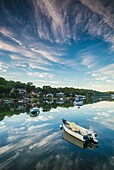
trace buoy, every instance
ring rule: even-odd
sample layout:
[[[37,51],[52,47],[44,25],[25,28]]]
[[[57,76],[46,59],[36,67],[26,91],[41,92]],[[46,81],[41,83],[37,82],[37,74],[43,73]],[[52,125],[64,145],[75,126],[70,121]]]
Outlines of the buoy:
[[[63,126],[61,125],[59,127],[62,131]]]

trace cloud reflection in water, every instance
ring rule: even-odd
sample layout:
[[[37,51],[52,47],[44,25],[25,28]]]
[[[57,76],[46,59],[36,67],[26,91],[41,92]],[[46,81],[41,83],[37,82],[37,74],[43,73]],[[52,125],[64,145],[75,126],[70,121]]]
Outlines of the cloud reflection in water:
[[[27,169],[45,170],[50,169],[59,170],[75,169],[79,170],[84,169],[94,169],[101,170],[108,169],[112,170],[114,166],[113,162],[114,158],[113,153],[114,147],[112,139],[114,139],[112,133],[114,128],[113,121],[113,113],[114,103],[106,102],[101,102],[90,105],[84,105],[80,110],[75,107],[66,109],[67,108],[60,108],[54,109],[50,112],[43,112],[37,117],[31,118],[29,115],[25,114],[16,115],[9,118],[7,117],[0,123],[1,127],[0,136],[2,140],[0,150],[0,162],[1,160],[0,168],[5,170],[22,169],[26,170]],[[100,146],[95,150],[97,151],[92,150],[88,150],[84,151],[77,147],[63,140],[61,131],[59,131],[59,124],[61,120],[61,117],[79,122],[79,124],[84,124],[87,128],[90,124],[97,128],[98,132],[98,137],[100,134]],[[104,140],[106,137],[105,130],[107,130],[109,138],[105,142]],[[91,122],[87,119],[91,117]],[[97,119],[94,118],[97,117]]]

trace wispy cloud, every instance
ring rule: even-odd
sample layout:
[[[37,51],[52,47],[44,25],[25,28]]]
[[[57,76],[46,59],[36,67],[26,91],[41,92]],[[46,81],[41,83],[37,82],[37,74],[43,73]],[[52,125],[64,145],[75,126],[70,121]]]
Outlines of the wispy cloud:
[[[21,60],[23,58],[17,55],[10,55],[10,58],[14,60]]]
[[[93,67],[95,64],[95,57],[88,55],[89,56],[85,56],[81,57],[82,61],[81,64],[87,66],[89,68]]]
[[[98,0],[94,1],[95,0],[80,0],[82,4],[83,4],[89,8],[89,9],[98,14],[103,18],[104,22],[108,24],[108,25],[114,29],[114,23],[113,22],[114,14],[110,12],[112,11],[110,11],[111,3],[110,5],[107,9],[105,5],[104,6],[105,2],[103,5],[103,2]]]
[[[39,72],[28,72],[27,75],[36,77],[41,78],[48,78],[52,79],[54,76],[55,75],[45,72],[41,73]]]
[[[22,47],[16,46],[12,45],[14,44],[7,43],[1,40],[0,43],[0,49],[3,50],[7,51],[11,53],[10,58],[12,61],[10,62],[10,66],[11,64],[15,66],[18,65],[19,67],[19,64],[22,65],[25,63],[29,65],[28,66],[32,69],[38,69],[45,70],[49,70],[49,68],[47,68],[47,65],[53,65],[49,62],[59,62],[59,60],[55,57],[51,55],[51,51],[49,54],[49,52],[45,52],[45,49],[41,51],[40,50],[36,52],[37,51],[31,51],[31,49],[26,49]]]
[[[92,89],[96,89],[97,87],[97,90],[102,91],[110,91],[114,89],[114,76],[113,78],[114,72],[114,64],[110,64],[108,65],[103,67],[99,69],[93,71],[89,73],[93,78],[93,82],[95,83],[91,83],[90,86]]]
[[[0,19],[0,48],[1,54],[0,61],[4,63],[0,67],[1,76],[10,77],[16,80],[16,77],[13,78],[13,73],[16,72],[20,81],[23,77],[24,80],[24,72],[26,75],[26,81],[31,78],[34,77],[34,79],[37,83],[42,81],[42,84],[47,83],[52,83],[57,85],[59,81],[61,86],[66,84],[71,86],[75,86],[75,84],[79,78],[81,83],[81,74],[83,78],[87,77],[88,69],[92,76],[88,76],[93,80],[100,82],[99,84],[100,86],[104,81],[108,84],[113,84],[113,71],[113,67],[111,68],[99,69],[102,65],[101,61],[105,58],[103,64],[105,65],[109,54],[110,56],[110,63],[113,62],[113,51],[111,50],[111,46],[113,50],[114,42],[114,29],[113,20],[114,16],[113,12],[113,4],[111,0],[109,0],[107,7],[106,1],[82,0],[74,2],[69,0],[64,1],[38,0],[33,1],[21,4],[21,8],[18,8],[17,2],[11,1],[11,7],[7,6],[5,1],[2,3],[0,8],[3,15]],[[71,81],[61,82],[62,75],[70,77]],[[26,15],[21,15],[21,11],[25,11]],[[18,16],[15,9],[15,8],[17,6]],[[88,82],[90,80],[84,79],[82,80]],[[96,53],[98,48],[98,54]],[[48,81],[46,77],[50,79]],[[39,78],[39,81],[36,79]],[[7,70],[7,74],[5,74]]]
[[[14,37],[14,33],[13,33],[4,27],[3,27],[1,28],[0,29],[0,33],[4,35],[5,37],[9,38],[19,45],[22,46],[22,43],[18,40],[15,38]]]
[[[111,65],[108,65],[98,70],[100,73],[113,77],[114,73],[114,64],[109,64]]]
[[[41,66],[35,63],[29,63],[29,67],[33,69],[43,70],[47,71],[51,69],[47,68],[46,69],[46,65],[45,67],[42,66],[43,64]]]
[[[8,68],[8,65],[7,64],[0,61],[0,72],[6,72]]]
[[[92,72],[91,74],[94,78],[95,77],[96,80],[105,81],[106,80],[108,82],[113,82],[114,84],[114,76],[113,78],[114,72],[114,64],[109,64],[111,65],[108,65],[104,67]]]
[[[53,62],[59,62],[59,58],[56,58],[56,56],[51,56],[53,55],[51,51],[49,52],[48,52],[44,50],[37,50],[33,48],[31,48],[31,50],[39,54],[43,57]]]
[[[93,82],[89,84],[88,88],[89,88],[100,91],[104,92],[109,91],[113,91],[114,89],[114,83],[107,83],[107,81],[104,82],[106,83],[102,82],[97,81],[99,82],[94,82],[93,80]]]
[[[114,106],[113,102],[108,102],[108,105],[106,101],[102,101],[100,102],[99,102],[94,105],[93,104],[93,109],[94,109],[96,114],[93,118],[93,120],[99,123],[100,124],[104,125],[104,126],[113,130],[114,130],[114,116],[113,114],[114,110]]]
[[[97,0],[96,1],[92,0],[80,0],[83,5],[88,7],[92,12],[93,13],[90,17],[86,26],[86,27],[88,30],[88,32],[94,35],[103,37],[105,41],[107,41],[111,43],[112,43],[112,48],[113,50],[114,42],[114,20],[113,22],[114,15],[111,11],[112,8],[113,10],[113,3],[109,2],[109,6],[107,7],[104,2]]]
[[[59,43],[60,42],[65,40],[66,34],[65,34],[66,32],[64,28],[64,18],[62,14],[61,8],[58,8],[58,2],[57,4],[55,0],[52,4],[50,0],[43,0],[41,1],[37,1],[37,4],[35,3],[34,2],[35,14],[37,25],[37,29],[39,37],[43,39],[47,39],[51,41],[52,42],[54,38],[54,41]],[[39,17],[39,12],[41,9],[42,14],[48,19],[44,22],[48,24],[43,24],[42,25],[41,19],[42,15],[40,16]],[[49,27],[46,25],[50,25],[51,33],[49,31]],[[43,31],[42,32],[42,27],[45,30]],[[61,37],[59,36],[60,34],[61,36]],[[40,21],[40,26],[39,24]],[[52,35],[53,33],[53,37]]]
[[[97,112],[97,115],[94,117],[92,118],[95,120],[99,119],[97,120],[109,117],[109,114],[106,112]]]

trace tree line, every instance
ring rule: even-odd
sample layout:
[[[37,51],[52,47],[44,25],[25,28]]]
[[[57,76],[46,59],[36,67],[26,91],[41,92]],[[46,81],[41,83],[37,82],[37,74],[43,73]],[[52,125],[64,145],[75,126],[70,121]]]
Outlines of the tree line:
[[[5,97],[9,96],[10,93],[13,87],[16,91],[16,89],[21,88],[26,89],[27,94],[30,94],[33,90],[36,93],[41,93],[39,94],[45,95],[49,93],[53,93],[51,94],[56,95],[56,93],[62,92],[63,93],[68,97],[72,96],[73,98],[75,95],[76,94],[85,95],[86,97],[95,96],[103,96],[110,95],[111,92],[100,92],[95,90],[89,89],[82,89],[70,87],[71,88],[65,87],[54,88],[50,86],[37,87],[31,82],[23,83],[19,81],[15,81],[17,82],[11,80],[9,81],[2,77],[0,77],[0,97],[6,96]]]

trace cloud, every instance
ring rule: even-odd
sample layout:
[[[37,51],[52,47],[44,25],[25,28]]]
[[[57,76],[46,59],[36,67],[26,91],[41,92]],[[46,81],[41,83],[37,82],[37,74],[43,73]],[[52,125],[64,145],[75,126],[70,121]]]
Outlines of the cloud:
[[[114,103],[112,102],[108,102],[107,104],[107,101],[101,101],[103,102],[99,102],[94,105],[93,106],[94,110],[96,110],[96,114],[93,118],[94,121],[98,122],[98,123],[103,125],[107,128],[109,128],[113,130],[114,130],[114,114],[113,116],[114,108]]]
[[[36,77],[41,78],[50,78],[50,79],[54,77],[54,75],[49,73],[43,72],[44,73],[34,72],[28,72],[27,75]]]
[[[16,159],[19,155],[19,152],[16,152],[15,154],[8,159],[4,161],[4,162],[0,164],[1,165],[1,169],[9,170],[7,169],[11,168],[12,164],[12,163],[15,159],[16,161]]]
[[[81,64],[88,67],[89,68],[93,67],[95,64],[95,57],[88,55],[89,56],[85,56],[81,57],[82,61]]]
[[[103,2],[98,0],[94,1],[95,0],[80,0],[82,4],[86,6],[91,10],[96,13],[100,15],[105,23],[107,23],[113,30],[114,28],[114,23],[113,22],[114,14],[112,13],[111,12],[110,8],[112,4],[110,3],[108,8],[106,8],[105,4],[104,6],[105,2],[103,5]]]
[[[33,149],[34,147],[37,148],[44,147],[42,148],[49,146],[49,145],[53,145],[52,142],[54,138],[55,140],[55,136],[57,138],[59,132],[53,132],[53,133],[49,135],[44,138],[39,142],[35,144],[30,146],[29,149]],[[49,149],[49,148],[48,147],[48,149]]]
[[[16,67],[17,66],[21,66],[25,65],[25,66],[29,65],[27,66],[32,69],[49,70],[49,68],[47,68],[47,65],[51,65],[50,61],[55,62],[59,62],[59,60],[55,60],[57,59],[53,57],[44,51],[39,51],[39,53],[34,52],[29,49],[30,48],[26,49],[22,47],[16,46],[15,46],[12,44],[7,43],[1,40],[0,41],[0,49],[3,50],[11,52],[10,57],[10,64],[8,61],[7,65],[12,66],[10,65],[14,66],[12,68]],[[2,72],[4,71],[5,73],[5,67],[3,70],[3,64],[2,67]],[[7,63],[7,60],[6,61]]]
[[[42,79],[38,80],[40,79],[35,79],[34,82],[37,83],[42,83],[46,85],[47,83],[47,85],[51,84],[52,86],[56,85],[60,86],[60,82],[58,80],[46,79],[48,80],[44,79]],[[45,120],[47,118],[43,119],[45,118],[42,119]]]
[[[58,2],[57,4],[55,0],[53,3],[49,0],[43,0],[41,1],[37,0],[37,5],[36,3],[32,3],[34,4],[35,12],[36,21],[37,25],[37,29],[39,37],[43,39],[47,39],[52,42],[53,42],[54,39],[56,43],[57,42],[60,43],[60,42],[65,40],[66,34],[65,34],[66,32],[64,28],[64,18],[62,14],[62,11],[60,7],[58,7]],[[44,19],[44,25],[42,22],[42,17],[44,17],[45,15],[46,19]],[[40,14],[39,16],[39,11],[41,11]],[[43,29],[45,31],[42,31],[42,27]],[[59,36],[60,34],[61,36],[61,37]],[[50,26],[50,30],[49,29]],[[51,30],[51,32],[49,31]]]
[[[2,25],[1,32],[3,35],[8,37],[15,42],[21,46],[23,46],[26,42],[28,45],[29,41],[28,42],[26,38],[29,34],[31,37],[31,31],[34,38],[36,42],[37,38],[41,40],[45,40],[51,42],[64,43],[70,45],[72,44],[72,40],[76,42],[84,36],[80,36],[86,32],[87,31],[94,36],[102,36],[105,40],[113,43],[113,38],[112,40],[114,26],[113,21],[114,15],[112,11],[113,11],[113,2],[109,1],[108,7],[104,4],[107,2],[103,2],[96,0],[94,3],[94,0],[82,0],[75,2],[77,3],[73,3],[73,1],[68,0],[64,1],[60,1],[42,0],[37,0],[30,3],[27,3],[30,9],[29,11],[27,7],[26,8],[26,3],[21,3],[21,7],[22,8],[17,10],[19,15],[21,12],[21,9],[25,9],[24,10],[26,14],[26,18],[24,14],[23,18],[20,14],[18,17],[17,18],[17,13],[15,13],[15,9],[13,14],[13,16],[10,8],[6,7],[5,2],[1,5],[1,10],[3,13],[3,19],[5,20],[7,15],[7,19],[4,25]],[[16,32],[16,27],[22,37],[21,41],[17,37]],[[16,4],[17,5],[15,1],[12,6],[13,10]],[[5,24],[9,25],[9,31],[7,26],[5,28]]]
[[[21,60],[23,58],[17,55],[10,55],[10,58],[14,60]]]
[[[57,85],[60,80],[63,76],[67,76],[71,74],[71,79],[74,78],[73,74],[78,73],[85,75],[86,78],[88,74],[83,74],[89,70],[93,70],[95,66],[100,68],[100,63],[104,58],[107,59],[109,54],[110,55],[111,61],[114,54],[110,54],[109,53],[111,45],[113,50],[114,39],[113,32],[113,24],[112,20],[113,12],[113,4],[110,0],[108,3],[108,6],[106,6],[106,1],[95,1],[95,10],[93,7],[93,1],[86,0],[76,1],[76,2],[68,0],[64,1],[38,0],[33,1],[25,3],[21,2],[21,8],[18,8],[18,2],[11,1],[12,6],[7,6],[5,0],[1,5],[1,12],[3,13],[3,17],[0,20],[0,49],[2,53],[0,57],[5,56],[1,60],[7,65],[7,69],[0,68],[1,75],[6,77],[10,77],[12,72],[18,72],[21,74],[17,77],[21,80],[24,76],[23,71],[27,76],[24,81],[28,81],[32,72],[35,81],[35,74],[39,78],[49,77],[49,81],[45,81],[51,83],[52,83],[51,78],[53,74],[57,73],[56,80],[53,81],[53,84]],[[98,75],[90,78],[100,82],[106,81],[108,85],[109,84],[113,83],[113,78],[109,77],[108,79],[108,75],[97,72],[92,71],[91,74],[96,74]],[[71,80],[70,82],[70,86],[75,86],[76,80],[80,75],[75,76],[74,84]],[[64,83],[60,81],[60,85],[64,86],[67,81],[63,84]],[[43,84],[43,80],[39,79],[41,85]],[[43,74],[36,74],[36,72],[43,72]],[[99,54],[97,54],[97,47],[99,50]],[[17,7],[17,11],[16,13],[15,7]],[[105,51],[103,47],[107,47]],[[7,75],[4,73],[8,71]],[[36,84],[38,86],[38,79]],[[24,12],[22,17],[22,11]]]
[[[45,64],[49,64],[49,62],[43,59],[45,58],[40,55],[38,57],[37,54],[33,52],[31,52],[29,48],[27,49],[26,47],[26,49],[17,45],[14,45],[10,43],[5,42],[1,40],[0,41],[0,49],[3,50],[8,51],[14,54],[15,52],[17,56],[18,53],[20,57],[21,55],[21,60],[24,61],[22,60],[27,60],[35,62],[42,64],[42,63]],[[15,55],[11,55],[11,59],[12,57],[13,56]]]
[[[35,69],[43,70],[47,71],[51,69],[41,66],[40,66],[35,63],[28,63],[30,68]]]
[[[7,72],[8,66],[8,65],[3,62],[0,61],[0,72]]]
[[[22,43],[18,40],[14,38],[14,33],[13,33],[7,29],[5,28],[0,28],[0,33],[7,37],[8,38],[9,38],[15,42],[19,45],[22,46]]]
[[[105,76],[101,76],[103,77],[97,77],[96,80],[97,80],[100,81],[98,80],[102,81],[107,80],[107,77]]]
[[[8,135],[6,139],[7,140],[7,144],[6,146],[2,146],[0,149],[1,158],[4,158],[4,156],[8,156],[11,152],[14,156],[11,157],[4,161],[2,161],[1,167],[5,169],[8,169],[6,168],[11,166],[10,165],[12,166],[11,162],[15,161],[14,160],[19,158],[20,154],[23,150],[23,148],[25,153],[26,149],[28,149],[28,153],[31,149],[38,148],[39,152],[38,151],[38,155],[43,151],[44,153],[47,149],[48,150],[52,149],[52,145],[54,148],[55,144],[55,143],[52,144],[53,139],[57,138],[59,133],[60,132],[52,132],[52,130],[49,126],[51,125],[47,123],[37,125],[33,125],[33,122],[32,122],[32,126],[31,124],[28,120],[27,118],[26,121],[26,126],[20,127],[14,127],[13,128],[12,123],[10,127],[11,131],[9,131],[7,135]],[[8,127],[6,127],[7,129],[8,131]],[[32,118],[31,121],[33,121],[33,120]],[[18,144],[17,142],[18,139]],[[15,117],[14,119],[16,119]],[[39,134],[38,132],[39,130]]]
[[[114,83],[114,76],[113,78],[114,72],[114,64],[110,64],[106,66],[97,70],[92,72],[91,74],[94,78],[95,77],[96,80],[101,81],[106,81],[110,83]]]
[[[5,41],[0,40],[0,49],[3,50],[9,51],[12,52],[18,52],[18,48],[16,47],[15,47],[9,43],[3,42]]]
[[[98,70],[98,72],[100,72],[102,74],[107,75],[113,77],[114,73],[114,64],[110,64]]]
[[[90,74],[94,77],[97,77],[98,75],[94,73]]]
[[[1,155],[7,152],[13,148],[13,146],[9,145],[5,145],[7,146],[2,146],[0,149],[0,153]]]
[[[108,84],[110,83],[106,81],[105,83],[103,82],[98,83],[100,82],[94,82],[93,84],[93,81],[90,85],[89,83],[89,88],[94,89],[92,90],[97,90],[103,92],[110,91],[114,91],[114,83],[112,84]],[[113,80],[113,82],[114,82],[114,81]]]
[[[107,65],[99,69],[93,71],[89,73],[94,78],[92,79],[98,82],[95,82],[90,85],[92,87],[90,88],[96,89],[97,86],[97,90],[104,91],[113,91],[114,89],[114,76],[113,78],[114,72],[114,64],[111,64]]]
[[[38,50],[31,48],[31,50],[38,53],[45,58],[53,62],[59,62],[59,59],[54,56],[53,57],[51,52],[49,52],[42,50]]]
[[[0,41],[0,49],[4,51],[5,52],[9,52],[10,61],[9,65],[11,66],[12,64],[12,68],[24,65],[28,65],[28,69],[30,68],[31,70],[34,69],[47,70],[45,71],[50,70],[47,66],[53,66],[53,63],[58,63],[58,64],[62,62],[60,59],[60,56],[64,54],[62,47],[61,49],[49,46],[39,42],[34,42],[32,46],[31,44],[25,47],[24,45],[20,46],[17,44],[14,45],[13,43],[1,40]],[[6,35],[12,34],[11,33],[5,30],[7,34]]]
[[[32,124],[30,127],[29,126],[27,130],[30,132],[34,131],[35,129],[37,132],[37,129],[41,129],[45,128],[51,124],[47,123],[44,123],[44,124],[33,126]],[[37,121],[41,121],[41,118],[40,120],[38,119]],[[29,121],[29,120],[30,119],[26,120]],[[46,132],[48,132],[47,130]]]
[[[113,8],[113,2],[112,4],[110,0],[108,6],[108,8],[105,4],[105,0],[103,3],[103,1],[95,0],[97,1],[91,0],[80,0],[83,5],[88,7],[91,10],[92,14],[89,18],[88,22],[86,26],[86,27],[88,30],[88,32],[96,36],[100,36],[104,38],[105,41],[112,43],[112,51],[113,49],[114,43],[113,39],[114,41],[114,23],[113,21],[114,15],[111,11]]]
[[[47,135],[50,131],[51,133],[51,129],[48,127],[48,130],[47,127],[48,125],[49,127],[49,124],[38,125],[34,126],[30,126],[29,122],[27,119],[27,123],[25,127],[17,128],[13,128],[15,127],[10,126],[11,130],[12,131],[8,132],[7,143],[11,143],[6,145],[0,148],[0,152],[1,156],[4,156],[5,153],[7,155],[8,153],[18,151],[20,149],[24,149],[22,148],[28,147],[28,146],[33,144],[33,141],[36,141],[37,138],[37,143],[41,143],[38,141],[42,140],[43,136]],[[50,140],[52,135],[53,137],[53,132],[51,136],[51,134],[49,135],[50,137],[49,136]],[[7,129],[8,131],[8,127],[6,127]],[[40,130],[39,132],[38,134],[38,130]],[[17,141],[18,139],[18,143],[17,145]],[[43,141],[45,140],[44,138]],[[48,136],[47,137],[48,139]]]
[[[97,112],[97,115],[94,117],[92,118],[95,120],[99,119],[98,120],[100,119],[107,118],[109,117],[109,114],[106,112]]]

